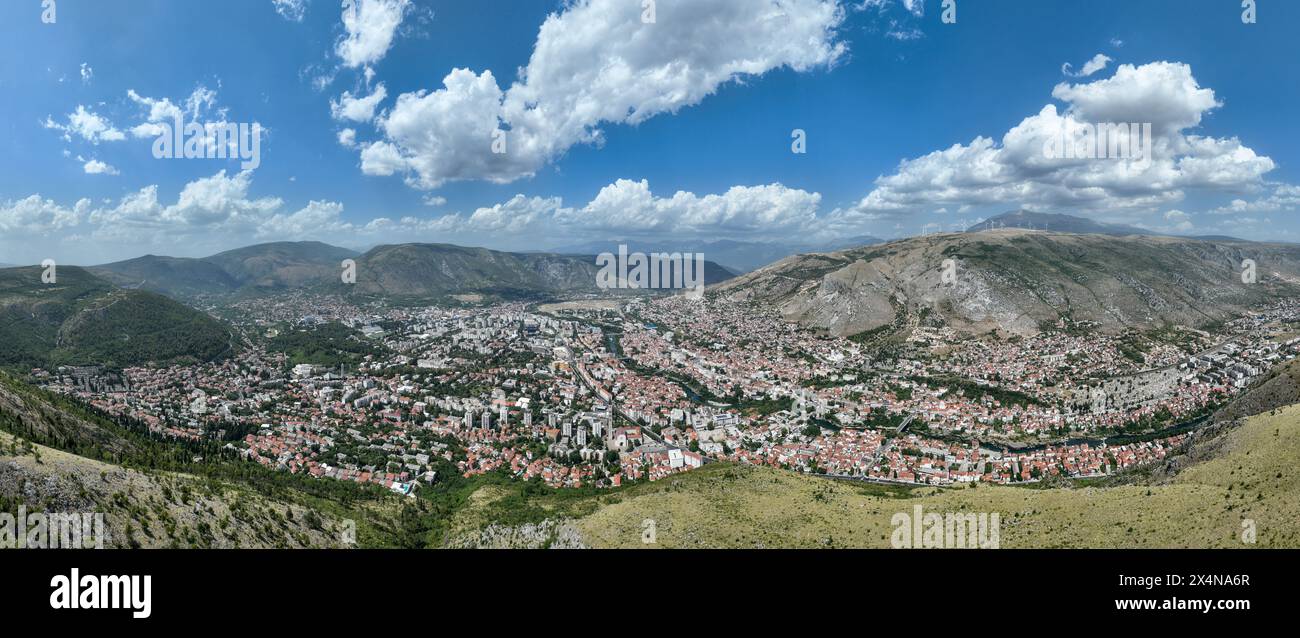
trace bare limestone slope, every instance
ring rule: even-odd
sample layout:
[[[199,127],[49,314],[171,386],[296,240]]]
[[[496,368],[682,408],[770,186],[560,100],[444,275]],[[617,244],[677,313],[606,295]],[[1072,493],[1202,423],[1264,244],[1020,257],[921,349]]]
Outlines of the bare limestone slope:
[[[931,235],[831,253],[794,256],[716,286],[713,290],[731,299],[772,305],[789,319],[842,336],[907,324],[923,317],[975,334],[995,330],[1024,335],[1062,319],[1094,323],[1107,332],[1169,324],[1204,327],[1284,295],[1300,294],[1300,246],[1148,236],[1113,236],[1004,229],[970,233]],[[1256,264],[1256,283],[1242,283],[1242,262],[1249,259]],[[945,270],[955,276],[945,281]]]
[[[16,514],[21,506],[28,513],[103,513],[106,548],[279,548],[342,547],[343,522],[300,505],[271,500],[246,489],[181,474],[147,473],[97,461],[26,442],[5,432],[0,432],[0,510]]]

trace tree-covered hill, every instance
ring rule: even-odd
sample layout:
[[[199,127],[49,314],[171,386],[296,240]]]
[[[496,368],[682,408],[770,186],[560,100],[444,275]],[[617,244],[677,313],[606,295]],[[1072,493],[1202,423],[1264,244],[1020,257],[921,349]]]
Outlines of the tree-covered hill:
[[[41,267],[0,269],[0,366],[23,367],[63,365],[101,365],[112,367],[138,364],[207,361],[229,352],[233,341],[230,329],[214,318],[158,294],[137,290],[122,290],[78,267],[58,267],[54,282],[43,283]]]

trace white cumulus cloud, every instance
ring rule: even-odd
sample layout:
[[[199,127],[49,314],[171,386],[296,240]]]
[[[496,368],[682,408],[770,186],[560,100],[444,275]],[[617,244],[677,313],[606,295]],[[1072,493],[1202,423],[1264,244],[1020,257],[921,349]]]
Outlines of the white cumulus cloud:
[[[869,219],[920,212],[942,206],[961,211],[963,207],[1001,205],[1031,208],[1035,210],[1088,211],[1150,210],[1182,200],[1188,190],[1247,191],[1258,188],[1264,175],[1275,168],[1274,161],[1253,151],[1236,138],[1215,138],[1192,133],[1207,112],[1221,105],[1211,89],[1200,87],[1186,63],[1157,62],[1139,66],[1119,65],[1113,77],[1082,84],[1059,84],[1051,95],[1067,104],[1063,111],[1050,103],[1003,135],[1000,142],[985,136],[901,162],[895,172],[875,179],[875,188],[853,208],[835,213],[842,218]],[[1058,139],[1062,132],[1120,124],[1151,124],[1150,155],[1147,163],[1120,158],[1056,159],[1044,151],[1050,139]],[[1139,135],[1116,138],[1131,142],[1142,142]]]
[[[1227,205],[1214,209],[1211,213],[1227,215],[1236,215],[1248,213],[1273,212],[1285,211],[1290,212],[1300,210],[1300,186],[1288,184],[1279,184],[1274,186],[1272,192],[1266,196],[1252,200],[1234,199]]]
[[[428,189],[456,179],[507,182],[530,176],[577,144],[602,144],[601,124],[639,124],[647,119],[697,104],[726,83],[785,67],[801,72],[834,64],[847,50],[836,34],[845,16],[837,0],[701,0],[659,5],[654,23],[643,23],[641,3],[622,0],[579,0],[548,17],[539,31],[532,55],[516,81],[503,91],[493,73],[454,68],[444,79],[442,88],[399,95],[395,106],[377,122],[387,145],[364,149],[363,170],[370,174],[406,173],[414,186]]]
[[[349,148],[356,146],[356,133],[355,129],[349,128],[344,128],[337,133],[337,140],[340,145]]]
[[[398,29],[411,6],[410,0],[345,0],[343,4],[342,20],[345,32],[336,43],[335,51],[346,67],[356,68],[375,64],[383,58],[391,47]]]
[[[376,108],[387,96],[386,88],[383,83],[379,83],[371,94],[365,97],[355,96],[350,91],[345,91],[337,102],[331,99],[331,113],[333,118],[337,120],[350,120],[358,122],[367,122],[373,119]]]
[[[725,234],[729,236],[776,238],[816,225],[821,195],[777,184],[732,187],[723,193],[699,195],[684,190],[665,197],[654,195],[648,182],[621,179],[604,187],[582,207],[566,207],[561,198],[517,195],[505,202],[477,209],[468,216],[450,215],[439,219],[439,228],[445,232],[491,232],[496,234],[533,235],[540,233],[560,233],[566,236],[613,233],[663,237]]]
[[[91,204],[90,200],[82,198],[71,208],[62,206],[37,194],[34,194],[26,198],[14,201],[0,201],[0,233],[6,238],[11,238],[17,235],[41,235],[77,226],[82,222]]]
[[[295,22],[302,22],[305,16],[307,5],[307,0],[272,0],[274,8],[279,15],[288,20]]]
[[[1113,60],[1104,54],[1098,53],[1083,65],[1083,66],[1078,72],[1074,72],[1071,64],[1067,62],[1062,67],[1062,74],[1074,77],[1087,77],[1103,69]]]
[[[118,175],[119,171],[114,167],[102,161],[95,159],[84,162],[83,169],[86,174],[95,174]]]
[[[83,105],[78,105],[75,111],[67,116],[67,124],[60,124],[48,116],[43,124],[45,128],[59,131],[63,133],[62,138],[66,141],[71,141],[74,135],[80,137],[84,140],[96,145],[102,141],[119,141],[125,139],[125,134],[113,126],[109,120],[88,109]]]

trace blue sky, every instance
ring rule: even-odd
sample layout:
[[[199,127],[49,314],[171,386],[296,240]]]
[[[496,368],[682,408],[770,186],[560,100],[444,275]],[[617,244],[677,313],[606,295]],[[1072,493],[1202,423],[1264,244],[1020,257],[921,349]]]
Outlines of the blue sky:
[[[0,263],[36,262],[46,257],[88,264],[150,253],[197,256],[258,241],[316,239],[356,248],[402,241],[444,241],[509,249],[535,249],[611,238],[787,240],[872,235],[891,237],[954,229],[1016,207],[1070,213],[1182,234],[1226,234],[1255,239],[1296,240],[1300,198],[1295,107],[1300,91],[1300,3],[1259,0],[1255,24],[1243,24],[1238,1],[1065,1],[956,0],[957,22],[943,24],[940,0],[657,0],[653,24],[644,22],[642,1],[228,0],[219,3],[154,0],[55,0],[55,22],[43,23],[42,0],[11,0],[0,5],[0,123],[8,152],[0,154]],[[1136,173],[1112,160],[1060,168],[1024,152],[1058,116],[1078,122],[1154,122],[1159,133],[1153,167]],[[264,129],[258,167],[244,172],[238,159],[155,159],[152,109],[183,111],[187,122],[259,123]],[[806,131],[807,153],[791,153],[791,133]],[[507,152],[491,153],[494,129],[503,132]],[[1003,137],[1020,126],[1024,149]]]

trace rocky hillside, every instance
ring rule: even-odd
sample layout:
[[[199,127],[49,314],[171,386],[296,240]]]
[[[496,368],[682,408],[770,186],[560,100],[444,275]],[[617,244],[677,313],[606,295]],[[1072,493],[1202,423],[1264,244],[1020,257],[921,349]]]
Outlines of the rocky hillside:
[[[108,547],[280,548],[408,545],[412,543],[398,507],[402,499],[381,488],[280,473],[243,460],[218,441],[191,442],[157,438],[138,426],[113,420],[73,400],[46,392],[0,372],[0,512],[17,513],[22,506],[27,512],[104,513]]]
[[[333,530],[342,524],[332,515],[311,512],[304,506],[267,497],[232,482],[200,479],[186,473],[132,469],[115,463],[120,460],[139,466],[142,459],[160,460],[160,446],[146,438],[105,421],[60,398],[38,390],[0,372],[0,511],[15,513],[20,505],[30,512],[105,513],[106,547],[315,547],[340,545],[341,536]],[[177,455],[194,454],[183,450],[168,450]]]
[[[1198,327],[1227,319],[1246,309],[1276,298],[1300,293],[1300,246],[1151,236],[1114,236],[1003,229],[972,233],[931,235],[830,253],[791,257],[717,286],[716,292],[729,298],[772,305],[789,319],[843,336],[904,326],[923,320],[937,321],[971,333],[999,330],[1026,335],[1061,319],[1095,323],[1104,331],[1169,323]],[[1248,258],[1256,263],[1256,283],[1242,283],[1242,262]]]
[[[0,511],[16,513],[21,505],[27,512],[104,514],[105,548],[298,548],[343,547],[345,523],[336,517],[296,504],[268,498],[239,486],[208,481],[184,474],[143,472],[93,460],[31,443],[0,431]]]
[[[1254,383],[1251,387],[1214,415],[1214,420],[1221,422],[1254,415],[1292,405],[1300,402],[1300,358],[1276,368]]]
[[[138,451],[139,447],[127,437],[98,425],[57,405],[6,374],[0,372],[0,429],[5,429],[27,440],[52,442],[68,449],[93,449],[100,450],[109,457],[118,458]]]

